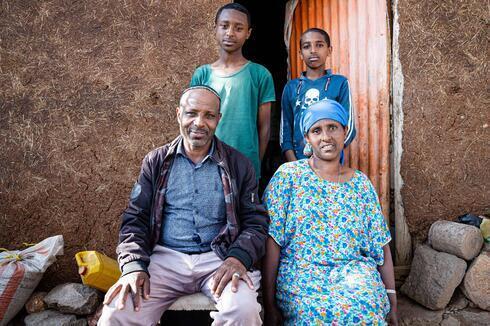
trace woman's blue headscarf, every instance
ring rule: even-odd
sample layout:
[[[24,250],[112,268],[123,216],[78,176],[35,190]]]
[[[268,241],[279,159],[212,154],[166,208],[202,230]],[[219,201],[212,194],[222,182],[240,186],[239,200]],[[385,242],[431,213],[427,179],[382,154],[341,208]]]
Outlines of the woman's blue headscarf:
[[[303,135],[306,135],[312,125],[313,125],[320,120],[324,119],[328,119],[336,121],[342,125],[344,129],[348,122],[348,111],[344,107],[334,100],[325,99],[312,104],[307,110],[303,117],[302,122],[302,129]]]
[[[324,119],[328,119],[333,120],[341,124],[344,128],[347,126],[349,115],[348,111],[340,104],[334,100],[324,99],[313,104],[307,109],[303,117],[301,125],[301,130],[305,136],[314,124],[320,120]],[[344,155],[342,150],[340,160],[342,165],[344,161]]]

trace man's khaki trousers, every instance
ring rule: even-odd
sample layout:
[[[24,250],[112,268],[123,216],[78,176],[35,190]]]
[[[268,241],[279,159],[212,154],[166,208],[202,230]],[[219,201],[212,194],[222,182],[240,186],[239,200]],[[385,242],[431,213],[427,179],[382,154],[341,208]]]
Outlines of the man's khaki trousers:
[[[150,299],[142,301],[141,310],[135,313],[131,298],[127,299],[125,308],[121,310],[116,309],[119,297],[115,298],[109,305],[104,306],[102,315],[97,325],[156,325],[163,313],[167,309],[181,296],[198,292],[202,292],[216,302],[217,312],[211,312],[211,316],[214,320],[213,325],[242,325],[246,326],[261,325],[260,312],[261,308],[257,301],[257,291],[260,285],[261,271],[247,272],[253,282],[255,290],[251,290],[244,281],[240,280],[237,293],[231,292],[231,282],[227,285],[218,300],[210,293],[210,286],[213,274],[219,268],[223,261],[213,252],[191,255],[182,253],[160,246],[156,246],[150,260],[149,270],[150,278]]]

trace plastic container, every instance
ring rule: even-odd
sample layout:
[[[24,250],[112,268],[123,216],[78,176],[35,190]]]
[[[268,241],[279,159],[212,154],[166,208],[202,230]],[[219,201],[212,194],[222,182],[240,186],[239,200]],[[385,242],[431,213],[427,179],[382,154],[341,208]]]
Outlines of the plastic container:
[[[95,251],[84,251],[76,253],[75,257],[79,268],[79,273],[84,284],[95,288],[105,292],[118,280],[121,274],[118,264],[115,260]]]

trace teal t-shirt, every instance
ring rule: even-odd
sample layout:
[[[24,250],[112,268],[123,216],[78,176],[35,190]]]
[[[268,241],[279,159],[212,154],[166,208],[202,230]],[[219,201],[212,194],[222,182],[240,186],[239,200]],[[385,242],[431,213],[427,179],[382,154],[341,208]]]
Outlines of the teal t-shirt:
[[[237,71],[229,75],[221,75],[212,70],[209,64],[198,67],[194,73],[191,80],[190,86],[203,85],[209,86],[216,90],[220,95],[221,99],[221,119],[216,130],[216,134],[218,138],[239,151],[251,160],[255,169],[258,178],[260,174],[259,143],[258,136],[258,110],[259,106],[265,103],[275,101],[275,94],[273,80],[269,71],[261,65],[250,61]]]

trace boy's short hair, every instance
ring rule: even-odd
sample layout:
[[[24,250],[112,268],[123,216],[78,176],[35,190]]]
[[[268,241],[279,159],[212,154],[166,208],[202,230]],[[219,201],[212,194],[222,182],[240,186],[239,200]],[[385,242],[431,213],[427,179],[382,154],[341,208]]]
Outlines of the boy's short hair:
[[[220,8],[218,10],[215,17],[215,24],[217,24],[219,18],[223,10],[236,10],[243,13],[247,16],[248,27],[251,28],[251,17],[250,13],[247,8],[242,5],[238,3],[229,3],[227,4],[226,4]]]
[[[329,34],[324,30],[320,28],[310,28],[301,34],[300,41],[300,48],[302,45],[302,39],[304,35],[310,32],[316,32],[322,35],[328,47],[332,46],[331,45]]]

